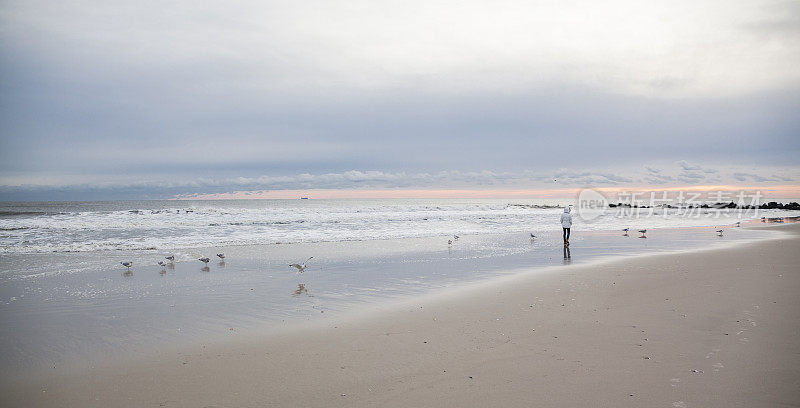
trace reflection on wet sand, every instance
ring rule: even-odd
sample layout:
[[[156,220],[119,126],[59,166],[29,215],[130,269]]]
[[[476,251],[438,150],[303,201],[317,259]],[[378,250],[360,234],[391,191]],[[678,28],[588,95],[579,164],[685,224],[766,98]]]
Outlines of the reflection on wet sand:
[[[163,269],[159,272],[161,276],[166,275],[167,272],[166,269]]]
[[[308,291],[304,283],[299,283],[297,289],[293,292],[293,296],[299,296],[305,293],[307,295],[308,295]]]
[[[204,267],[200,269],[202,270],[200,271],[205,272],[210,272],[210,268],[207,266]]]
[[[124,272],[123,271],[122,276],[127,277],[131,277],[133,276],[133,272],[129,270],[128,270]]]
[[[226,264],[224,260],[218,263],[218,265],[220,268],[224,268]]]
[[[571,263],[571,252],[569,246],[565,245],[563,248],[563,264],[566,265]]]

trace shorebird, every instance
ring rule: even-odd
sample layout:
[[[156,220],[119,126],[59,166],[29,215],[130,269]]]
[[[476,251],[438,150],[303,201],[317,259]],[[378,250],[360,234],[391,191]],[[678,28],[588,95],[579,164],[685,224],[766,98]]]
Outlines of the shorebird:
[[[458,240],[460,237],[458,235],[454,235],[454,240]]]
[[[629,228],[626,228],[621,231],[624,231],[626,233],[630,232],[629,231]]]
[[[170,256],[167,256],[164,258],[170,261],[170,263],[173,263],[175,258],[174,255],[168,255]]]
[[[640,238],[645,238],[645,235],[647,231],[646,229],[641,229],[643,230],[638,230],[638,232],[640,232],[642,234]]]
[[[158,265],[164,267],[167,265],[166,263],[162,261],[158,261]]]
[[[220,253],[216,255],[218,256],[218,257],[223,260],[225,259],[225,255],[224,253]]]
[[[453,242],[451,241],[453,240],[448,240],[447,242],[449,247],[450,246],[451,246]]]
[[[735,225],[736,227],[740,227],[741,226],[741,222],[736,222]]]
[[[302,273],[307,267],[306,263],[315,257],[311,256],[305,261],[301,264],[297,264],[297,263],[288,265],[291,267],[293,267],[297,269],[297,273]]]
[[[133,261],[128,261],[130,262],[121,262],[121,264],[127,268],[129,271],[133,264]]]
[[[531,239],[536,238],[536,235],[532,233],[530,233],[530,235]]]
[[[201,257],[203,258],[198,258],[198,260],[206,264],[206,266],[209,262],[211,260],[207,257]]]
[[[716,230],[716,232],[717,232],[719,236],[723,236],[723,231],[721,228],[720,230]]]

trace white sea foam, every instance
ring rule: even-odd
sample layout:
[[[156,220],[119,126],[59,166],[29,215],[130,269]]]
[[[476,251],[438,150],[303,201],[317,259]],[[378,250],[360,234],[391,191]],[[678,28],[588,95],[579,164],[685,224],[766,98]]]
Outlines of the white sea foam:
[[[93,204],[73,204],[64,208],[27,208],[17,211],[4,211],[0,221],[0,253],[15,253],[80,252],[110,250],[168,250],[214,246],[410,238],[417,237],[556,230],[560,228],[558,221],[563,203],[551,200],[263,200],[244,203],[229,201],[183,203],[175,202],[123,202],[100,206]],[[612,230],[628,227],[632,229],[716,225],[727,225],[737,221],[737,217],[715,218],[713,213],[706,212],[694,217],[663,216],[663,210],[657,208],[653,215],[645,218],[606,216],[587,224],[575,217],[575,230]],[[789,211],[760,211],[758,216],[797,215]]]

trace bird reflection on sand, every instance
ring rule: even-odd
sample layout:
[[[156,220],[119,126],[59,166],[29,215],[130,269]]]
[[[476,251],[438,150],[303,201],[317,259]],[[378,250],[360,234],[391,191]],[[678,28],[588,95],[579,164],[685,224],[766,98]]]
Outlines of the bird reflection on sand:
[[[310,296],[306,287],[304,283],[298,283],[298,285],[297,289],[293,292],[293,296],[299,296],[303,294],[305,294],[308,296]]]

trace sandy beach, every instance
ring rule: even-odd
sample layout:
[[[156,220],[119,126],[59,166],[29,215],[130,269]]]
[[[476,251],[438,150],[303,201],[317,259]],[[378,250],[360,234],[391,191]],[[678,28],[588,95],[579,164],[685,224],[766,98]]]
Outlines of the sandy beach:
[[[364,315],[279,335],[206,345],[180,353],[166,352],[161,355],[22,384],[8,381],[1,398],[4,406],[81,407],[249,407],[282,406],[327,407],[377,406],[482,407],[488,406],[541,407],[591,406],[606,407],[766,407],[797,406],[800,401],[800,253],[800,225],[769,227],[786,233],[779,238],[714,250],[626,258],[594,264],[547,268],[520,274],[378,310],[366,310]]]

